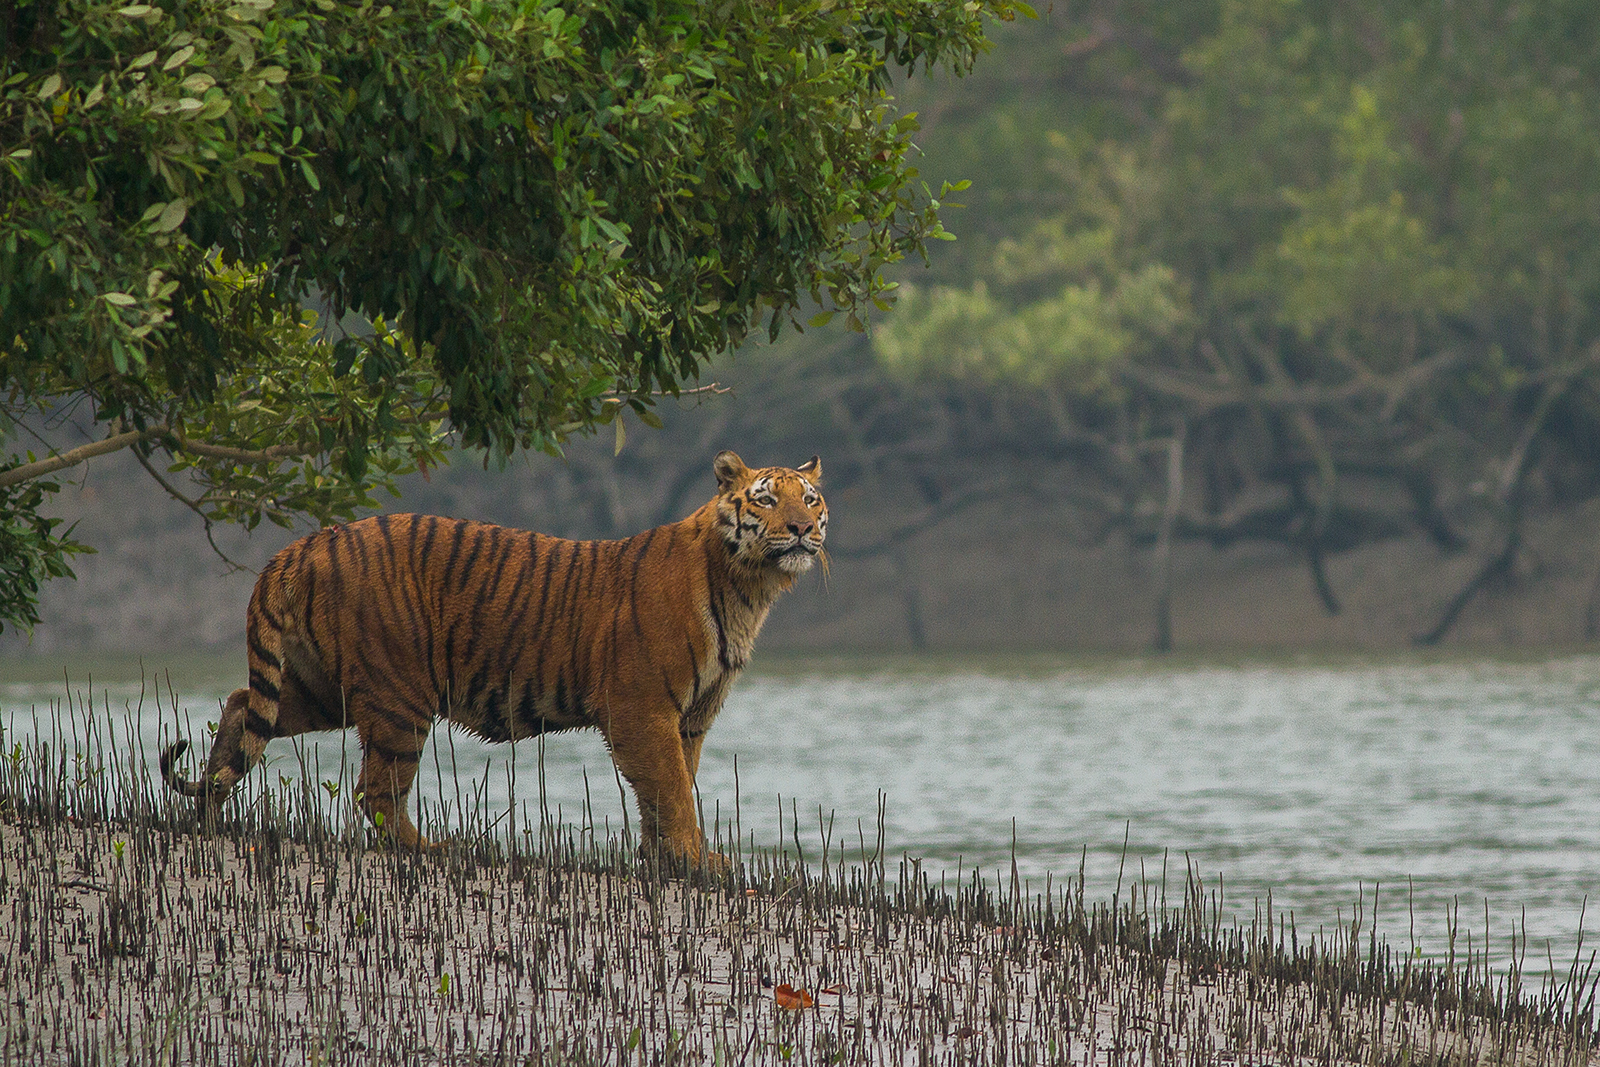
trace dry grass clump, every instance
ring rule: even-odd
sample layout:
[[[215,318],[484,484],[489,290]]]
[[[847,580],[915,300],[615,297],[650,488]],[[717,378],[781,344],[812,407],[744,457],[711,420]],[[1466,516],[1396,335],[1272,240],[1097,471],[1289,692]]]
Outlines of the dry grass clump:
[[[0,1064],[221,1063],[545,1064],[876,1063],[1023,1064],[1576,1064],[1596,1061],[1595,977],[1592,962],[1532,991],[1513,973],[1494,976],[1479,957],[1428,961],[1394,952],[1359,922],[1311,937],[1265,905],[1248,924],[1225,921],[1221,893],[1189,873],[1172,901],[1161,877],[1133,880],[1107,903],[1085,900],[1083,872],[1034,893],[1012,874],[933,882],[911,861],[889,862],[881,841],[856,841],[864,861],[852,864],[824,821],[808,850],[797,825],[787,846],[745,849],[745,863],[719,878],[651,868],[625,840],[540,820],[469,825],[446,847],[420,855],[384,847],[356,821],[331,826],[309,783],[263,793],[216,833],[202,835],[151,778],[128,721],[69,704],[45,715],[72,745],[11,741],[0,767]]]

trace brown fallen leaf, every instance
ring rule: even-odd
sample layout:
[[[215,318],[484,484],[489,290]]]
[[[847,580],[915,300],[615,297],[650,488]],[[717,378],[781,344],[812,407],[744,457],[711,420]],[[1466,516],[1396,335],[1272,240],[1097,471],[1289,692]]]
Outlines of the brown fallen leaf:
[[[810,994],[803,989],[797,989],[787,983],[783,983],[774,988],[774,999],[779,1007],[789,1010],[799,1010],[812,1007],[815,1003]]]

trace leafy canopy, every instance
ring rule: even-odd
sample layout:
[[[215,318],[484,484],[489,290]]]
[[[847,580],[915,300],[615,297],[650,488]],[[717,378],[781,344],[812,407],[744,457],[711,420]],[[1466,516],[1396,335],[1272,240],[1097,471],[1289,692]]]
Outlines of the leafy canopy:
[[[77,0],[10,0],[0,14],[0,417],[84,417],[145,455],[157,447],[198,474],[201,493],[188,501],[210,520],[331,519],[369,502],[369,490],[419,462],[436,461],[442,432],[503,456],[520,447],[548,450],[629,410],[648,421],[655,396],[676,393],[712,358],[763,325],[774,335],[806,299],[860,321],[882,293],[881,269],[943,235],[936,199],[909,161],[915,117],[896,112],[889,75],[943,64],[964,73],[984,44],[983,19],[1029,11],[1015,0],[838,0],[688,2],[684,0],[396,0],[167,0],[124,4]],[[48,466],[29,454],[0,467],[0,534],[15,581],[0,589],[0,621],[31,623],[38,578],[63,572],[72,545],[37,514]],[[298,309],[310,294],[379,324],[365,340],[325,334]]]

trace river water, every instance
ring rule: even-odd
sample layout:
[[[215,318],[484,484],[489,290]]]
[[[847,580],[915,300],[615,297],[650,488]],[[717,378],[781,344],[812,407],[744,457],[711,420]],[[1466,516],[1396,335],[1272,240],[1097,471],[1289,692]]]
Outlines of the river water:
[[[824,834],[852,860],[875,846],[879,817],[890,863],[909,855],[936,879],[979,871],[991,884],[1015,868],[1034,890],[1084,869],[1090,899],[1109,899],[1119,883],[1166,874],[1170,895],[1179,896],[1189,868],[1246,920],[1271,891],[1274,912],[1292,912],[1301,930],[1370,915],[1377,890],[1379,936],[1434,957],[1447,952],[1453,922],[1460,953],[1468,933],[1499,970],[1511,965],[1514,936],[1525,945],[1524,973],[1565,972],[1577,952],[1587,897],[1600,883],[1600,657],[1571,656],[1539,660],[1184,663],[1167,661],[836,659],[770,661],[741,680],[707,739],[698,784],[706,816],[737,824],[746,848],[796,845],[815,861]],[[555,735],[543,745],[493,746],[437,729],[416,787],[431,811],[452,820],[463,808],[503,812],[515,790],[521,820],[537,819],[541,757],[544,803],[568,825],[620,830],[625,816],[617,782],[598,734]],[[234,679],[231,664],[188,664],[175,675],[180,712],[157,715],[148,682],[139,727],[151,756],[175,728],[199,741]],[[7,746],[36,729],[50,732],[67,686],[82,694],[81,665],[46,681],[37,666],[0,661],[0,699]],[[354,740],[325,735],[315,750],[275,741],[265,781],[311,773],[319,780],[337,778],[341,748],[354,755]],[[137,672],[125,664],[100,667],[92,684],[96,703],[119,713],[138,704]]]

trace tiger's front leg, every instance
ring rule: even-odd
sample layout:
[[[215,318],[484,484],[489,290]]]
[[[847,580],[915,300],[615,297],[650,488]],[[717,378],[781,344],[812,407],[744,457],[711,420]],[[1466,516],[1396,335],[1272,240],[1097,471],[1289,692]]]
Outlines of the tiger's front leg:
[[[643,723],[619,724],[608,733],[613,760],[634,791],[641,821],[641,842],[646,851],[699,865],[726,867],[727,859],[720,855],[708,852],[694,803],[693,779],[686,757],[686,748],[674,717],[662,715]],[[697,763],[698,744],[694,746]]]

